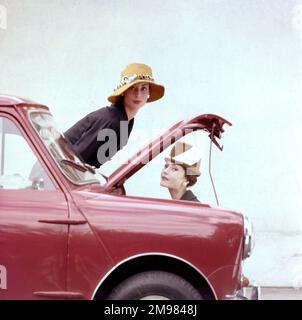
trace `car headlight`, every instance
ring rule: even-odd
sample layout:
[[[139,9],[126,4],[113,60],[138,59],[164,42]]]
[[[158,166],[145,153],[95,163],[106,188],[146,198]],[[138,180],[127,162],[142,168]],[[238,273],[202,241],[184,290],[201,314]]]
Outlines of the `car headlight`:
[[[248,217],[244,216],[244,226],[243,224],[244,230],[244,241],[243,256],[243,260],[251,256],[253,249],[254,245],[253,228],[252,223]]]

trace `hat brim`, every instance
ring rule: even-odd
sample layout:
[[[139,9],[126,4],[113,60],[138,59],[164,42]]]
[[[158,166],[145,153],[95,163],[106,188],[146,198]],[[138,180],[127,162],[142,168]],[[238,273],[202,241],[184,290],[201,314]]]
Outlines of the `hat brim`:
[[[151,81],[145,80],[140,80],[138,79],[119,88],[113,92],[113,94],[108,97],[108,101],[112,103],[116,103],[120,96],[120,95],[130,88],[132,86],[138,83],[148,83],[150,86],[150,96],[147,101],[147,103],[152,102],[158,100],[164,96],[165,88],[161,85]]]
[[[164,159],[166,162],[168,161],[173,163],[177,165],[181,165],[185,167],[187,171],[186,174],[189,175],[193,175],[200,176],[201,174],[200,170],[196,167],[194,165],[190,165],[186,163],[179,161],[178,161],[174,159],[169,157],[165,157]],[[199,162],[198,160],[197,165],[200,166],[200,161]]]

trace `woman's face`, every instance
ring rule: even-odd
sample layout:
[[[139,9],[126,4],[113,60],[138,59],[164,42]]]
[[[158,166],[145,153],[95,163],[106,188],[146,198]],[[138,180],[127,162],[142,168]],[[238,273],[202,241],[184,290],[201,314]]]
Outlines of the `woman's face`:
[[[137,83],[124,92],[124,105],[131,110],[137,110],[143,106],[147,101],[149,97],[150,92],[149,83]]]
[[[170,163],[172,162],[167,161],[161,173],[161,180],[160,185],[167,188],[172,189],[178,190],[187,186],[187,180],[185,176],[185,169],[181,166],[176,164]]]

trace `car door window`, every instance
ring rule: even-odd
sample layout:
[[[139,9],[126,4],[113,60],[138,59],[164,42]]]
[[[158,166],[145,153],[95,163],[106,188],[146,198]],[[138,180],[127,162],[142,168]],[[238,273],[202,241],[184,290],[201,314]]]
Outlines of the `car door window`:
[[[25,189],[50,190],[55,189],[54,185],[35,155],[31,148],[14,122],[7,118],[0,115],[0,188],[5,189]]]

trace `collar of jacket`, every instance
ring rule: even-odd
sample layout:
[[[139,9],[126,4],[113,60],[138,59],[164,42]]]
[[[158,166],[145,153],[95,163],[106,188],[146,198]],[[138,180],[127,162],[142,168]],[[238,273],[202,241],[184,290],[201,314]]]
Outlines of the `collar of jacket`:
[[[197,199],[196,197],[191,190],[187,190],[182,196],[180,200],[196,201]]]

